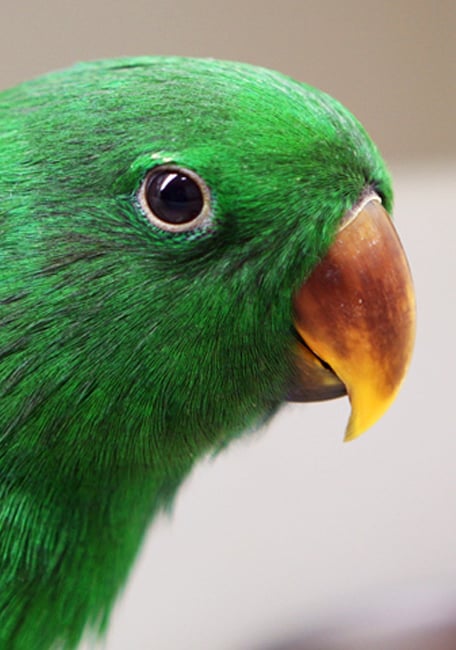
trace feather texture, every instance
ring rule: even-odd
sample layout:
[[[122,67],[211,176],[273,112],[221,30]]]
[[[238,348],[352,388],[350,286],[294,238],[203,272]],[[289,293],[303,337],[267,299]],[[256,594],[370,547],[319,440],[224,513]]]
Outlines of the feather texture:
[[[389,177],[374,146],[358,122],[334,100],[323,93],[273,72],[238,63],[172,58],[136,58],[83,64],[30,81],[0,94],[0,419],[0,647],[15,650],[76,646],[87,626],[101,632],[155,512],[171,503],[173,495],[198,458],[227,444],[231,438],[258,426],[282,405],[291,366],[292,328],[292,295],[330,246],[339,219],[366,187],[375,186],[388,208],[392,204]],[[166,232],[151,224],[140,209],[136,194],[145,175],[153,166],[169,162],[193,170],[204,179],[211,193],[211,218],[202,228],[179,234]]]

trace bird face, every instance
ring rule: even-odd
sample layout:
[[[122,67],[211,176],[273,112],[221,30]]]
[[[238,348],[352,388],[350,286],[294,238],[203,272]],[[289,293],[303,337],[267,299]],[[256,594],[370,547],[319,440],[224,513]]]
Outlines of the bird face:
[[[169,58],[86,64],[15,88],[15,112],[7,118],[23,135],[10,146],[16,188],[4,201],[16,240],[9,254],[5,300],[20,295],[8,308],[9,327],[3,336],[17,350],[3,369],[5,380],[14,374],[14,400],[8,399],[7,410],[28,414],[22,418],[4,415],[14,429],[29,428],[33,436],[57,446],[67,459],[105,459],[107,464],[191,458],[268,418],[286,399],[328,399],[348,392],[355,410],[348,434],[351,438],[371,424],[391,401],[408,363],[413,335],[413,302],[407,266],[399,245],[390,243],[391,190],[389,176],[376,149],[358,122],[339,103],[318,91],[274,73],[245,65]],[[372,225],[381,212],[381,224],[375,232]]]
[[[153,515],[168,505],[196,459],[267,420],[286,399],[327,399],[348,393],[353,409],[346,436],[353,439],[377,419],[393,399],[408,364],[414,334],[414,303],[408,266],[389,217],[392,206],[391,182],[380,156],[362,127],[344,108],[323,93],[273,72],[236,63],[162,57],[100,61],[45,76],[2,93],[0,108],[0,226],[1,230],[0,335],[0,525],[0,646],[5,647],[75,647],[87,626],[103,628]]]

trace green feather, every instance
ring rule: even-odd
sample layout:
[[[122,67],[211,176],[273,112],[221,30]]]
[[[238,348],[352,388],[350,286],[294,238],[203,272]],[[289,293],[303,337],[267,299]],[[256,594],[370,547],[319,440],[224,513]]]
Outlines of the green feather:
[[[390,179],[374,146],[358,122],[342,106],[322,92],[270,71],[238,63],[172,58],[136,58],[83,64],[30,81],[0,94],[0,411],[1,415],[0,462],[0,647],[10,650],[76,646],[87,627],[101,633],[154,514],[171,503],[174,493],[199,457],[226,445],[233,437],[259,426],[278,409],[284,400],[292,362],[292,296],[330,245],[339,219],[367,186],[374,186],[391,208]],[[192,232],[168,233],[148,222],[135,198],[147,170],[166,161],[194,170],[210,187],[212,212],[210,223]]]

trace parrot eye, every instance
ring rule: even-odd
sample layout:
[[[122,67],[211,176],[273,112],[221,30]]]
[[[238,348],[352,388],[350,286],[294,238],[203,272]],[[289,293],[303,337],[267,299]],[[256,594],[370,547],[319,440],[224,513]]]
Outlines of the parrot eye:
[[[171,165],[155,167],[146,176],[139,191],[138,198],[141,206],[145,214],[150,221],[162,229],[174,232],[188,231],[203,223],[209,215],[210,197],[209,191],[203,180],[195,173],[187,169]]]

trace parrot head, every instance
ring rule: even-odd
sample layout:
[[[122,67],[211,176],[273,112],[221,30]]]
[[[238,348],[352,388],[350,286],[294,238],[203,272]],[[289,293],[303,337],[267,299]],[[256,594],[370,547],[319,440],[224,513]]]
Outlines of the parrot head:
[[[16,431],[25,425],[67,454],[110,459],[146,458],[194,456],[207,446],[223,444],[228,435],[264,420],[286,399],[324,399],[349,393],[354,409],[348,435],[353,438],[380,416],[395,394],[407,367],[413,336],[413,301],[407,265],[391,226],[392,191],[389,177],[379,154],[360,124],[337,102],[321,92],[273,72],[245,65],[201,60],[143,58],[85,64],[35,80],[10,91],[15,99],[12,121],[14,192],[4,200],[15,238],[2,299],[9,301],[6,341],[14,350],[4,368],[2,384],[12,385],[3,418]],[[307,282],[315,268],[318,277]]]
[[[392,195],[390,177],[376,148],[358,121],[332,97],[275,72],[243,64],[178,58],[144,57],[83,64],[27,82],[1,94],[0,177],[1,268],[0,393],[3,510],[0,515],[5,562],[0,583],[8,620],[1,625],[7,644],[28,624],[51,640],[65,635],[72,648],[87,622],[106,616],[134,558],[147,525],[158,506],[168,502],[196,459],[270,418],[286,400],[323,400],[348,394],[353,406],[346,438],[354,438],[378,419],[394,398],[409,364],[414,332],[414,301],[408,265],[391,221]],[[54,611],[54,620],[43,618],[47,610]]]

